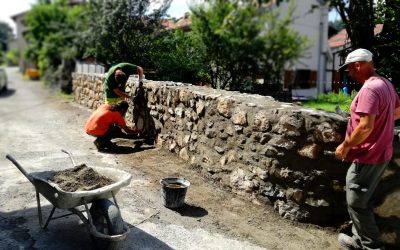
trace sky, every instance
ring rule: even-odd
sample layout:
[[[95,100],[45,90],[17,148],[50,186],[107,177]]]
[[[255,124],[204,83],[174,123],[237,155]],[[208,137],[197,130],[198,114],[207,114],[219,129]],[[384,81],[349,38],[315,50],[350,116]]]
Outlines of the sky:
[[[10,17],[16,14],[18,14],[25,11],[30,9],[31,5],[32,4],[36,2],[35,0],[14,0],[10,1],[6,1],[8,2],[6,4],[4,1],[0,8],[0,21],[7,22],[14,30],[15,28],[15,24]]]

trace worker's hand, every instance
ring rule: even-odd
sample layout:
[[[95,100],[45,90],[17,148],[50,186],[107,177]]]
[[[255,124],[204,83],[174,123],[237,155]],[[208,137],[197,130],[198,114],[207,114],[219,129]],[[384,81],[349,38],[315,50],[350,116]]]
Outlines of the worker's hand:
[[[341,144],[336,148],[335,155],[336,158],[343,161],[345,160],[350,149],[350,148],[345,146],[343,142],[342,144]]]

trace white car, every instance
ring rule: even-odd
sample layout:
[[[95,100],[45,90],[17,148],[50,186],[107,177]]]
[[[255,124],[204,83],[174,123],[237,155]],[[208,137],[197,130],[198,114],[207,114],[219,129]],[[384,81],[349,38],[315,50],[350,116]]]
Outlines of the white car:
[[[7,90],[7,76],[6,74],[5,69],[0,67],[0,92],[2,92],[6,90]]]

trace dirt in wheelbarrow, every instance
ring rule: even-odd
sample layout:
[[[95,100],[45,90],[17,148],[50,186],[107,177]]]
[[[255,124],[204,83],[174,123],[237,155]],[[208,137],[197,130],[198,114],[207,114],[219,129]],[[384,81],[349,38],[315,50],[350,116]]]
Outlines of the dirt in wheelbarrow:
[[[99,188],[112,184],[114,181],[109,178],[102,175],[98,173],[92,168],[88,167],[84,164],[81,164],[72,168],[60,171],[55,174],[51,180],[51,181],[55,183],[63,190],[68,192],[83,191],[93,190]]]

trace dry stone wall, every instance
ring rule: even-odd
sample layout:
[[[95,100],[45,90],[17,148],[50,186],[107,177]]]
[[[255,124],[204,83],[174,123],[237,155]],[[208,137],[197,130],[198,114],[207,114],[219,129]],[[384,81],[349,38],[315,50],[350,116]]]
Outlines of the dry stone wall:
[[[314,110],[288,103],[277,102],[271,97],[224,91],[180,83],[145,81],[148,111],[153,119],[157,136],[157,145],[176,154],[188,162],[188,167],[195,169],[203,176],[223,188],[250,198],[255,201],[272,205],[282,217],[297,221],[328,225],[340,223],[348,219],[345,201],[345,176],[349,163],[341,162],[334,159],[334,150],[343,139],[348,118],[332,113]],[[400,246],[400,204],[399,169],[400,161],[396,137],[396,155],[385,175],[380,188],[379,203],[375,210],[385,241],[393,245]],[[93,75],[75,74],[73,83],[76,102],[94,109],[102,103],[102,75]],[[136,83],[134,79],[128,79],[127,91],[134,91]],[[132,116],[128,115],[126,120],[133,121]]]

